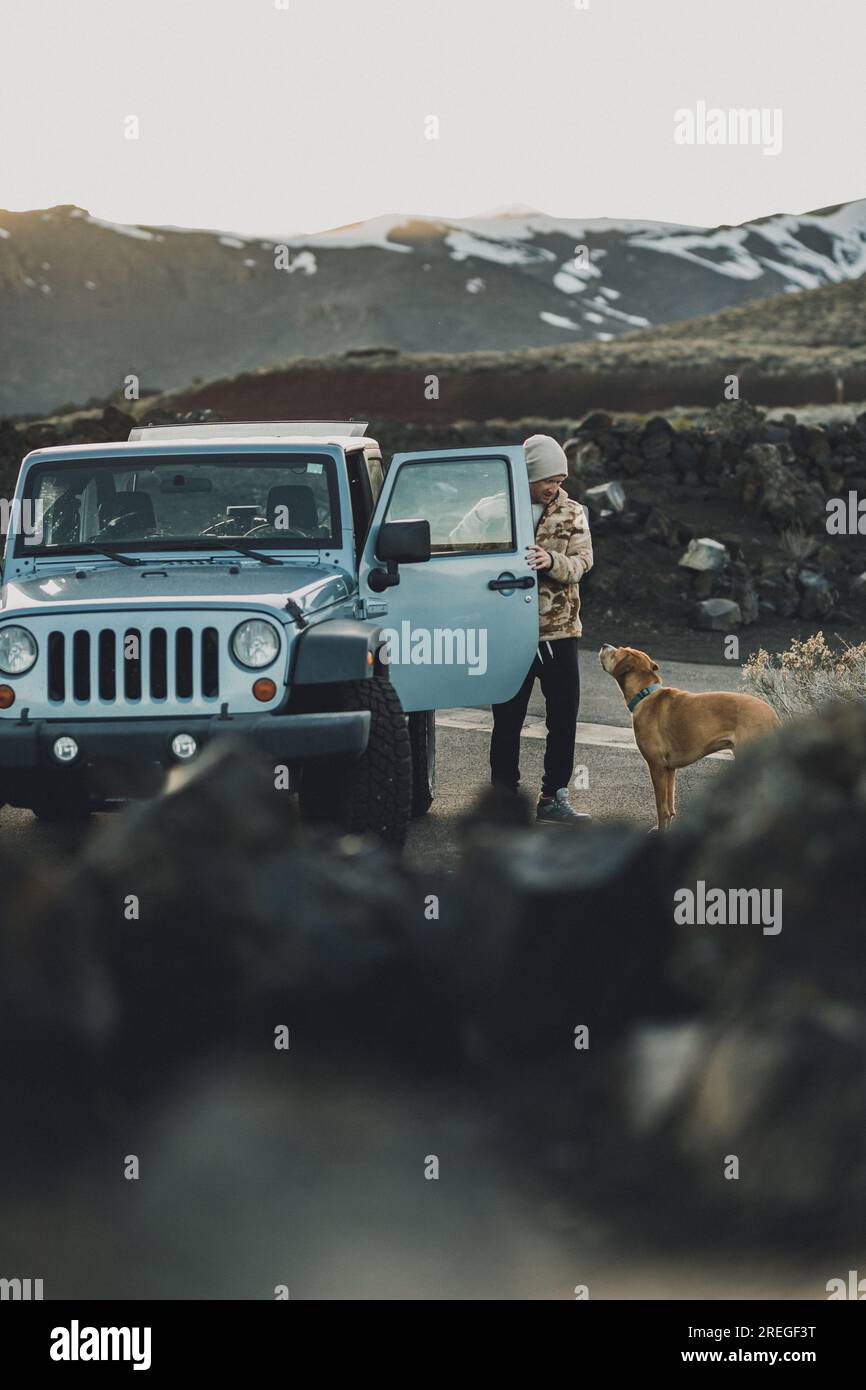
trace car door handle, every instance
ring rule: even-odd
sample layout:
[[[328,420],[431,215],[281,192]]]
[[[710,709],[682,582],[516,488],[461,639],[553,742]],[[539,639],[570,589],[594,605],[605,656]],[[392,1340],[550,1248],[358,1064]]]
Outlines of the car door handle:
[[[499,577],[488,582],[488,589],[499,591],[518,589],[529,589],[536,586],[536,580],[534,575],[528,575],[520,577],[501,575]]]

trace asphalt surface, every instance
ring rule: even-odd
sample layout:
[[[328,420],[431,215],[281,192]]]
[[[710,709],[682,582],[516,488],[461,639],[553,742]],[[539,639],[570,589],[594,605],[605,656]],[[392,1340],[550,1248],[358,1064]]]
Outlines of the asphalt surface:
[[[633,742],[630,718],[616,684],[600,668],[595,649],[584,648],[580,654],[582,696],[576,750],[576,766],[587,768],[587,789],[572,791],[572,804],[600,819],[623,819],[651,829],[655,823],[654,802],[648,771]],[[488,756],[491,721],[488,710],[441,711],[437,717],[437,768],[436,797],[429,813],[411,826],[405,857],[408,865],[451,872],[459,861],[462,819],[473,810],[478,796],[489,780]],[[47,852],[74,853],[83,831],[41,824],[30,811],[4,807],[0,812],[0,824],[6,849],[23,857],[38,872],[40,860]],[[738,667],[662,661],[664,683],[692,691],[741,689]],[[522,787],[534,802],[540,786],[544,751],[544,702],[536,684],[522,741]],[[721,771],[725,755],[716,755],[678,773],[678,815],[688,815],[689,798]],[[558,827],[549,827],[546,833],[565,833]],[[96,825],[106,817],[97,815],[90,823]]]
[[[575,760],[576,768],[586,767],[586,790],[572,790],[572,805],[596,818],[631,821],[650,830],[656,825],[654,797],[647,767],[634,744],[630,717],[616,683],[600,668],[596,650],[584,649],[580,653],[581,701]],[[472,809],[489,776],[488,754],[491,719],[488,711],[441,711],[437,717],[437,775],[435,800],[428,814],[411,827],[406,853],[407,862],[420,868],[453,869],[459,857],[460,822]],[[665,684],[690,691],[743,690],[738,667],[662,661],[661,672]],[[541,785],[544,750],[544,700],[536,683],[522,742],[521,768],[522,788],[534,803]],[[730,755],[718,754],[677,773],[677,816],[687,815],[690,798],[722,771]],[[545,833],[562,833],[559,827],[550,826]]]

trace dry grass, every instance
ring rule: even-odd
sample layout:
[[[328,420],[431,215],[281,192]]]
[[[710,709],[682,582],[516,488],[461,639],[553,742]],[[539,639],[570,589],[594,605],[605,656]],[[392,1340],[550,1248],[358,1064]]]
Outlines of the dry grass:
[[[787,558],[799,565],[809,558],[816,549],[818,544],[817,540],[807,534],[801,525],[792,525],[781,532],[780,542],[782,551]]]
[[[787,651],[773,655],[762,649],[743,667],[742,679],[752,693],[766,700],[783,719],[810,713],[836,701],[866,701],[866,641],[857,645],[844,644],[841,650],[831,648],[821,631],[806,640],[794,640]]]

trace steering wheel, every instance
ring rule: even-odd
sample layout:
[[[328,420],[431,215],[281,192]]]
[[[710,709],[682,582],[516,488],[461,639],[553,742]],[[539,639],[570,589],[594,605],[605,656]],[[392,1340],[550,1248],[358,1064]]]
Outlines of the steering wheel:
[[[298,528],[288,527],[276,527],[267,522],[255,526],[250,530],[244,533],[244,538],[267,535],[278,537],[284,537],[302,539],[311,539],[308,533]]]
[[[235,518],[221,517],[200,532],[200,536],[242,536],[247,534],[242,528],[243,524]],[[265,518],[259,518],[259,522],[264,522]]]
[[[140,524],[141,518],[135,511],[114,517],[97,533],[91,538],[95,541],[108,540],[125,537],[143,538],[157,534],[153,527],[142,528]]]

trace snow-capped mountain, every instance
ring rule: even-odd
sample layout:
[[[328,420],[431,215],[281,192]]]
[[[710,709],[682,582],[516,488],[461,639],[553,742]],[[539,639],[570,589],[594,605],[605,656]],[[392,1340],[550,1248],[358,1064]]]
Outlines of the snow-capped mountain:
[[[195,379],[226,375],[300,356],[315,356],[376,347],[422,352],[516,349],[608,340],[624,333],[693,317],[754,300],[855,278],[866,271],[866,199],[802,215],[780,214],[736,227],[705,229],[653,222],[563,219],[521,208],[457,220],[392,214],[319,234],[273,239],[205,231],[112,224],[71,205],[26,213],[0,212],[0,413],[34,412],[115,392],[132,373],[144,388],[182,386]]]

